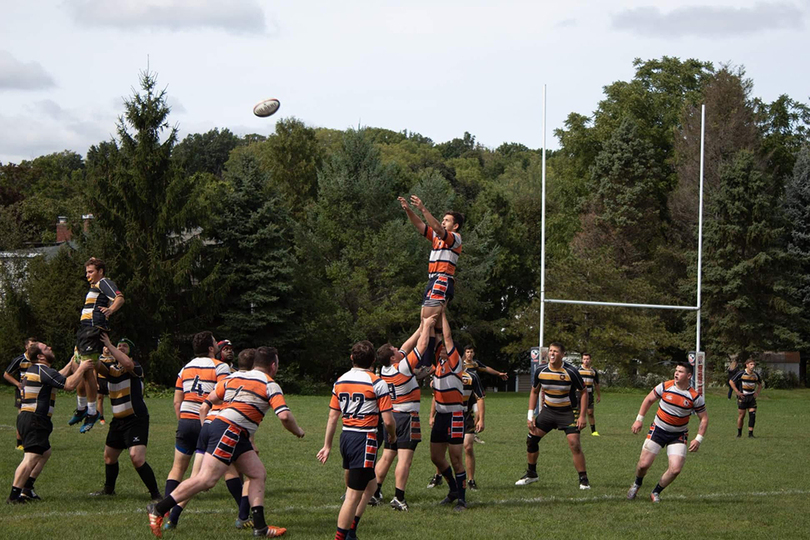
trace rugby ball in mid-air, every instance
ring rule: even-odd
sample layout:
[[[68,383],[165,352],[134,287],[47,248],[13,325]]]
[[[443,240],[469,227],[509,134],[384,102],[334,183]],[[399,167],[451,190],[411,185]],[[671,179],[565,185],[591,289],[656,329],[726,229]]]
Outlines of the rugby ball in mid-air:
[[[277,112],[280,106],[279,100],[274,98],[269,98],[271,99],[266,99],[256,104],[253,109],[254,114],[259,117],[268,117],[272,115]]]

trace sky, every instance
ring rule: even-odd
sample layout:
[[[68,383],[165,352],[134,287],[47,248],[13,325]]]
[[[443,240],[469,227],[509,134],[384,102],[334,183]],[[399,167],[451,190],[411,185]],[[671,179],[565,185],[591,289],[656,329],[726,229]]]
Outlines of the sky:
[[[344,129],[360,125],[417,132],[440,143],[470,132],[480,144],[494,148],[505,142],[517,142],[536,149],[543,145],[543,86],[547,87],[546,141],[549,148],[559,147],[553,133],[572,111],[591,116],[603,95],[603,86],[634,77],[633,60],[670,56],[743,66],[754,83],[753,95],[771,102],[783,93],[806,104],[810,99],[810,31],[810,0],[713,0],[676,2],[655,0],[407,0],[281,0],[0,0],[0,163],[17,162],[68,149],[84,156],[91,145],[113,138],[124,101],[138,88],[140,71],[154,71],[172,109],[170,124],[178,126],[181,136],[225,127],[237,134],[272,134],[277,119],[295,116],[311,126]],[[272,96],[282,101],[280,111],[268,119],[252,116],[253,104]]]

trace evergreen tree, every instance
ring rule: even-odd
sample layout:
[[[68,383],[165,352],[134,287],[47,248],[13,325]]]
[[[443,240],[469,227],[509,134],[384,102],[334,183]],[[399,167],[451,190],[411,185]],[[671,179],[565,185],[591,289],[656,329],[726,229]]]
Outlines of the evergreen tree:
[[[795,258],[797,263],[796,270],[792,277],[796,290],[797,297],[802,309],[803,335],[805,343],[810,343],[810,334],[808,324],[810,320],[810,146],[805,145],[801,150],[796,159],[792,177],[788,180],[785,191],[785,209],[788,231],[788,248],[790,255]]]

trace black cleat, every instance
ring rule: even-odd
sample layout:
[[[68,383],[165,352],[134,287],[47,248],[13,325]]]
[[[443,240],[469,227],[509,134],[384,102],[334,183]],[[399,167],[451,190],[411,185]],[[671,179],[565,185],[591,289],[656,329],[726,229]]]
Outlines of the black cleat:
[[[454,492],[449,492],[447,496],[438,504],[443,505],[448,505],[452,503],[458,499],[458,494]]]

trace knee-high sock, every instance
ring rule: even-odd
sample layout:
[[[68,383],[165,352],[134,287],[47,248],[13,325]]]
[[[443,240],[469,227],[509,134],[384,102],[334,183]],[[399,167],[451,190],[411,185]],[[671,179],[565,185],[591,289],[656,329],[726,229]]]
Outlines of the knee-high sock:
[[[119,471],[119,466],[118,461],[114,463],[105,465],[105,487],[110,491],[114,491]]]
[[[136,471],[152,496],[159,495],[160,493],[157,485],[157,481],[154,472],[148,463],[144,462],[142,466],[136,469]]]

